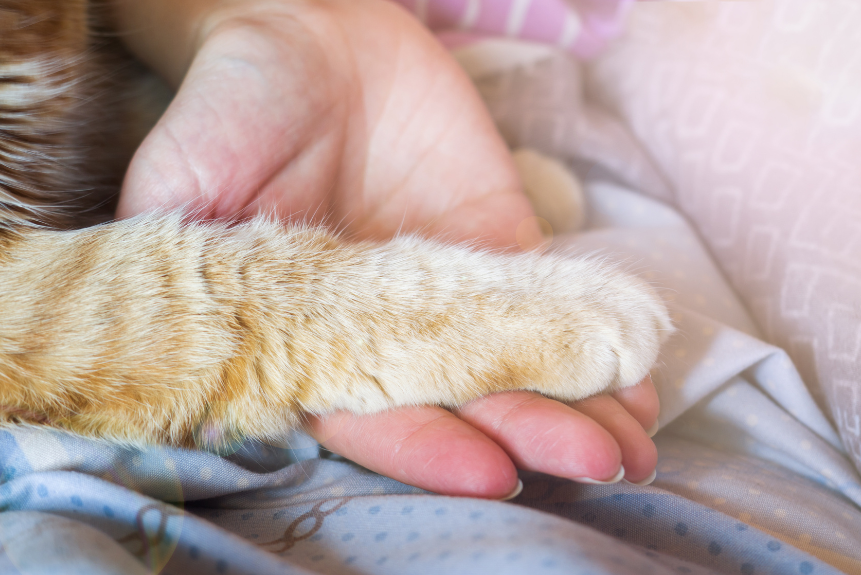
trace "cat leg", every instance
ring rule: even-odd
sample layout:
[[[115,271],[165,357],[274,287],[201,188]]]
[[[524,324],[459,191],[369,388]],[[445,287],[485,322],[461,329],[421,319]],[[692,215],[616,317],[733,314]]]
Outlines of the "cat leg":
[[[0,414],[6,421],[56,426],[87,435],[140,444],[206,445],[232,438],[278,436],[287,427],[301,424],[303,414],[344,409],[369,414],[404,405],[437,404],[456,407],[484,394],[513,389],[533,390],[566,401],[637,383],[649,370],[671,326],[662,302],[645,283],[597,262],[548,256],[493,254],[406,237],[386,243],[345,243],[322,228],[287,227],[261,220],[238,226],[184,223],[179,216],[136,219],[73,232],[56,232],[25,228],[3,235],[5,247],[0,265],[0,318]]]

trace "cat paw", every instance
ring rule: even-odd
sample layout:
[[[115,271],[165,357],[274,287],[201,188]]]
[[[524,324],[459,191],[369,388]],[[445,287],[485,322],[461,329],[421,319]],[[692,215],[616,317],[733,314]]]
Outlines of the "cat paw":
[[[638,278],[592,260],[556,261],[558,269],[554,277],[558,321],[548,324],[555,336],[555,355],[559,364],[547,366],[550,377],[543,382],[541,393],[563,400],[573,401],[635,385],[645,377],[657,360],[661,345],[674,330],[664,302],[650,285]]]

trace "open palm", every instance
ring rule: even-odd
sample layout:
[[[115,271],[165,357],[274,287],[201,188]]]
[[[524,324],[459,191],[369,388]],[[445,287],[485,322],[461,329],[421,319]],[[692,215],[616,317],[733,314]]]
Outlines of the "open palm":
[[[379,0],[317,1],[248,0],[218,4],[197,22],[198,48],[172,105],[138,151],[127,175],[117,215],[122,217],[159,207],[195,208],[206,217],[239,218],[262,212],[335,226],[352,237],[385,239],[401,231],[503,248],[516,247],[515,231],[521,245],[540,242],[540,232],[527,219],[531,214],[506,149],[470,82],[433,38],[399,7]],[[436,407],[405,409],[368,417],[340,413],[309,420],[309,431],[329,448],[396,479],[442,493],[501,498],[516,484],[515,466],[572,478],[610,479],[624,463],[628,479],[639,482],[655,469],[655,448],[643,430],[655,422],[658,400],[649,381],[636,387],[569,407],[530,393],[503,393],[476,401],[454,414]]]

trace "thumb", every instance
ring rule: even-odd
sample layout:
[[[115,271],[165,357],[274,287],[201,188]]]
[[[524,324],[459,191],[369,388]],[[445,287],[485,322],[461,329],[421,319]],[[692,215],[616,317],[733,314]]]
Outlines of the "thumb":
[[[239,215],[262,195],[275,196],[286,180],[294,187],[311,188],[320,185],[318,174],[334,173],[334,169],[302,172],[296,176],[295,160],[312,144],[325,103],[301,86],[307,84],[291,70],[288,60],[299,57],[291,47],[272,42],[252,41],[243,35],[255,35],[253,30],[231,28],[229,32],[211,36],[198,53],[175,98],[135,154],[127,172],[116,214],[121,218],[160,208],[190,208],[205,217],[230,218]]]
[[[195,87],[196,77],[189,76],[163,115],[144,140],[133,157],[125,176],[117,209],[117,217],[124,218],[155,209],[187,207],[202,208],[214,205],[220,196],[219,191],[230,180],[230,173],[236,171],[236,159],[232,157],[231,138],[218,135],[229,130],[211,102],[207,102]]]

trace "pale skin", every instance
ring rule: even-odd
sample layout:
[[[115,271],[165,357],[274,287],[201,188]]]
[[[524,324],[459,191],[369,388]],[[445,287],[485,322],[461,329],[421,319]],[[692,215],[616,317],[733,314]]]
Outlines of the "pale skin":
[[[119,218],[162,207],[196,206],[208,217],[235,218],[266,210],[282,217],[332,224],[351,237],[385,239],[401,231],[508,249],[528,249],[542,243],[507,150],[469,80],[432,36],[401,8],[384,0],[114,0],[115,20],[131,50],[179,90],[173,103],[138,151],[127,174],[118,209]],[[623,464],[627,481],[640,482],[654,471],[658,452],[645,431],[655,424],[659,408],[656,390],[648,378],[635,387],[567,405],[531,393],[513,392],[484,397],[452,412],[436,407],[409,408],[361,417],[345,413],[309,418],[307,430],[326,447],[386,476],[442,494],[501,499],[517,484],[516,469],[534,470],[566,478],[610,479]]]

